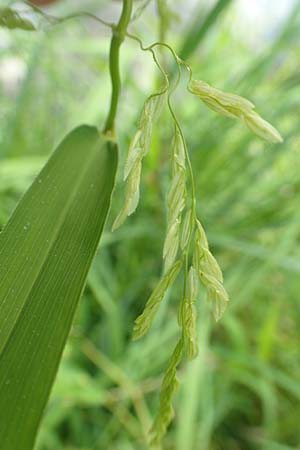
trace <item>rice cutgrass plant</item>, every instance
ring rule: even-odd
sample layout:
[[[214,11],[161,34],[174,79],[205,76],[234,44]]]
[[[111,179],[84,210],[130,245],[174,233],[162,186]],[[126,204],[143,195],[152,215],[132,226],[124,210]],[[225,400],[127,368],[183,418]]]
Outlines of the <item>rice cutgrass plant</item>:
[[[135,321],[132,339],[139,339],[147,333],[168,289],[170,289],[182,270],[183,274],[183,285],[178,311],[178,322],[180,329],[180,336],[167,366],[162,384],[159,409],[151,431],[152,443],[159,444],[173,417],[173,398],[178,384],[177,377],[177,369],[184,355],[191,359],[197,357],[197,332],[196,328],[197,302],[200,284],[205,289],[216,320],[220,319],[230,298],[224,286],[222,271],[210,249],[206,233],[196,212],[197,202],[193,168],[191,162],[189,152],[181,126],[173,107],[172,96],[180,83],[182,66],[189,72],[188,92],[200,98],[206,106],[219,114],[234,119],[238,119],[258,136],[271,143],[281,143],[282,139],[278,131],[255,111],[254,105],[248,100],[235,94],[224,92],[201,80],[194,79],[191,67],[177,55],[173,48],[163,42],[156,42],[146,48],[139,38],[88,13],[82,13],[73,16],[88,15],[113,28],[115,39],[123,40],[125,36],[138,42],[142,50],[151,52],[154,61],[162,75],[164,83],[160,90],[151,95],[145,102],[138,128],[131,141],[124,169],[125,197],[123,207],[114,221],[113,229],[120,227],[128,217],[135,212],[140,200],[140,188],[143,160],[147,155],[151,147],[152,130],[162,108],[166,107],[173,121],[173,139],[170,143],[170,184],[166,197],[167,223],[162,255],[164,262],[164,271],[159,282],[146,303],[144,311]],[[6,9],[1,12],[1,24],[9,28],[17,27],[30,30],[32,25],[11,9]],[[170,76],[159,61],[157,54],[158,47],[167,50],[171,53],[177,68],[177,79],[172,85]],[[33,9],[50,23],[62,22],[67,19],[54,19],[37,8]],[[114,135],[113,121],[109,116],[105,131]]]

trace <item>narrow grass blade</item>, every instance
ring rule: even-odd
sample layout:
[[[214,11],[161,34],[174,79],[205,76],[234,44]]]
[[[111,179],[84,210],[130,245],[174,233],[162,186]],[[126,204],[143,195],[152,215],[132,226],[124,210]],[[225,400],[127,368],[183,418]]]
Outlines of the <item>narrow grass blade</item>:
[[[18,12],[12,9],[7,7],[3,8],[1,6],[0,11],[0,26],[5,27],[11,29],[19,29],[27,31],[33,31],[35,30],[35,26],[28,19],[24,18],[22,18]]]
[[[200,9],[199,13],[194,16],[195,18],[189,30],[186,31],[185,37],[179,54],[181,58],[186,59],[190,57],[194,52],[197,48],[199,44],[211,27],[215,22],[222,12],[228,7],[232,0],[218,0],[215,5],[204,19],[202,18],[203,14],[202,6]]]
[[[114,181],[117,161],[117,150],[114,144],[105,141],[95,127],[81,126],[70,133],[59,146],[20,202],[8,223],[0,235],[0,436],[1,449],[9,450],[32,450],[35,436],[57,369],[77,304],[86,281],[87,274],[98,244],[108,210]]]

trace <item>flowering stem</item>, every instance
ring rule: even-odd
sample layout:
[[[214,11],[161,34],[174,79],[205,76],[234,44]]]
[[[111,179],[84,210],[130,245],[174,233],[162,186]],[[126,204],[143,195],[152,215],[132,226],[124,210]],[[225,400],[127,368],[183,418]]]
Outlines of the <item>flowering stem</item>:
[[[119,65],[119,59],[120,47],[125,37],[127,28],[131,17],[133,4],[133,0],[123,0],[123,7],[120,19],[117,25],[113,29],[113,35],[111,40],[109,62],[110,73],[112,85],[112,92],[110,108],[106,121],[104,129],[104,133],[109,135],[114,138],[115,136],[115,120],[121,88],[121,81]]]

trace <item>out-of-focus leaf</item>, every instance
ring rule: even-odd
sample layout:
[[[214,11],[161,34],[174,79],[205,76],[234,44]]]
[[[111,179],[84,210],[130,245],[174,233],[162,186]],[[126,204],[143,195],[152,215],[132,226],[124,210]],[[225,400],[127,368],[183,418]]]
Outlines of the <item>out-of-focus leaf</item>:
[[[2,26],[11,29],[21,29],[27,31],[35,31],[36,29],[32,22],[26,18],[22,17],[21,16],[18,12],[10,8],[0,8],[0,26]]]
[[[218,0],[215,5],[203,20],[203,10],[201,6],[198,14],[196,13],[194,21],[192,23],[190,28],[186,31],[183,43],[179,54],[181,58],[185,59],[189,58],[196,49],[203,38],[222,12],[228,7],[232,0]]]
[[[117,145],[105,140],[94,127],[82,126],[72,131],[59,146],[22,199],[0,236],[0,418],[0,447],[4,450],[32,450],[36,432],[54,379],[76,307],[84,286],[89,268],[97,248],[107,214],[114,182],[117,160]]]

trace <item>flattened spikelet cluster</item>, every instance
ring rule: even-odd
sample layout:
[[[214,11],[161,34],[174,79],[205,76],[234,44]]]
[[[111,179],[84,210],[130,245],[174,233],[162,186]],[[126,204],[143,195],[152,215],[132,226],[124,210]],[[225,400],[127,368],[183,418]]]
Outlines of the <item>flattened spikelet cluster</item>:
[[[140,184],[142,165],[142,161],[144,157],[149,151],[152,133],[152,128],[154,121],[159,115],[164,98],[164,93],[159,93],[150,97],[146,100],[140,121],[139,127],[132,139],[130,143],[127,157],[124,169],[124,174],[123,178],[126,183],[125,188],[125,197],[124,204],[122,208],[114,222],[112,229],[115,230],[123,224],[127,217],[134,213],[138,205],[140,196]]]
[[[176,373],[177,373],[177,368],[182,358],[183,350],[183,340],[180,338],[169,361],[167,368],[166,368],[162,384],[159,409],[156,417],[150,432],[152,436],[151,443],[153,445],[158,445],[165,434],[168,427],[174,416],[174,410],[172,405],[172,401],[179,384]]]
[[[222,272],[216,260],[209,249],[208,242],[203,228],[199,220],[196,220],[195,244],[193,258],[193,264],[200,280],[207,290],[208,298],[212,303],[214,315],[216,320],[219,320],[225,310],[229,297],[223,285],[223,277]]]
[[[186,179],[185,156],[185,151],[181,136],[178,129],[176,127],[172,152],[172,175],[170,188],[167,195],[167,232],[163,250],[163,256],[165,263],[165,269],[166,271],[171,267],[174,262],[178,252],[180,241],[180,228],[182,216],[182,211],[184,210],[186,203]]]
[[[179,273],[182,266],[182,260],[178,260],[163,276],[160,280],[147,302],[143,312],[135,321],[133,333],[133,339],[136,340],[140,338],[146,334],[150,327],[152,323],[156,313],[163,299],[168,288],[173,284]]]
[[[182,329],[182,333],[185,345],[187,357],[190,359],[194,359],[198,354],[197,331],[196,327],[197,325],[197,314],[195,306],[195,303],[198,298],[198,279],[196,271],[193,266],[191,266],[188,274],[187,285],[187,290],[186,295],[181,301],[178,313],[178,322]]]
[[[251,102],[244,98],[235,94],[225,92],[221,90],[214,88],[204,81],[198,80],[191,80],[188,87],[190,92],[198,96],[210,109],[227,117],[240,119],[249,129],[264,140],[274,143],[280,143],[283,141],[280,134],[270,123],[265,120],[254,110],[255,106]]]

